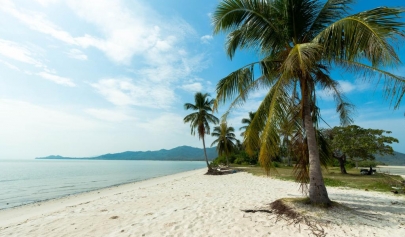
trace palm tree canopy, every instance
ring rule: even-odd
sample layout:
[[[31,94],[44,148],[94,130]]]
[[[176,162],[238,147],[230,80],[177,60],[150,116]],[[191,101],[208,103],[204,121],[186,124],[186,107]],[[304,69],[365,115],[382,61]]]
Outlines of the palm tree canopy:
[[[232,59],[237,49],[249,49],[254,50],[261,55],[262,59],[233,72],[219,82],[217,86],[217,97],[218,103],[223,103],[230,99],[234,99],[229,109],[225,114],[224,118],[236,106],[244,102],[250,93],[260,88],[270,89],[258,109],[256,118],[251,121],[251,128],[246,131],[262,132],[261,140],[265,140],[275,135],[270,129],[276,114],[286,109],[282,104],[291,102],[290,93],[297,84],[304,90],[297,94],[302,97],[303,93],[307,93],[311,101],[311,107],[315,108],[316,100],[315,88],[331,90],[342,125],[350,124],[352,120],[350,116],[353,107],[342,94],[338,82],[329,77],[329,69],[333,66],[339,66],[354,73],[359,73],[366,76],[367,80],[374,78],[381,79],[385,82],[386,96],[393,99],[397,107],[405,92],[405,78],[388,72],[384,70],[387,66],[399,65],[400,60],[391,44],[404,37],[402,29],[404,23],[400,16],[405,9],[382,7],[350,15],[348,11],[354,0],[330,0],[326,1],[310,0],[223,0],[218,6],[213,16],[214,33],[228,32],[226,47],[228,56]],[[262,75],[256,76],[257,70]]]
[[[195,104],[187,103],[183,104],[185,109],[195,111],[184,118],[184,123],[190,123],[191,130],[191,134],[195,136],[196,129],[200,139],[206,134],[210,134],[210,128],[209,123],[217,124],[220,120],[212,114],[212,107],[215,101],[214,99],[208,100],[209,94],[205,93],[197,92],[194,97],[195,101]]]
[[[222,122],[219,126],[214,127],[214,129],[211,135],[217,138],[212,142],[211,147],[216,144],[217,146],[217,150],[219,155],[228,155],[234,150],[237,140],[234,134],[235,130],[231,125],[229,128],[226,122]]]
[[[240,130],[246,130],[247,128],[250,124],[254,117],[255,113],[256,112],[249,112],[249,118],[243,118],[241,121],[242,124],[246,124],[238,129]],[[244,136],[244,132],[243,133],[242,131],[241,136]]]
[[[336,109],[342,124],[346,125],[352,122],[350,115],[352,106],[341,93],[339,83],[329,76],[329,68],[340,67],[370,80],[384,81],[386,95],[397,108],[405,92],[405,78],[386,71],[389,66],[397,66],[401,63],[393,45],[405,36],[403,29],[405,22],[400,18],[405,9],[382,7],[354,14],[349,14],[350,6],[355,0],[222,0],[213,15],[214,33],[227,32],[226,50],[228,55],[232,60],[237,49],[247,49],[256,51],[261,59],[233,72],[217,83],[217,103],[224,103],[230,99],[234,99],[224,117],[236,106],[244,102],[252,91],[263,88],[268,90],[245,133],[245,142],[248,152],[260,145],[259,161],[263,162],[268,161],[268,157],[275,157],[278,152],[279,139],[277,126],[282,118],[294,105],[298,105],[300,118],[299,125],[303,128],[299,142],[302,146],[302,157],[308,157],[310,180],[310,200],[315,203],[330,203],[322,177],[320,166],[319,136],[316,128],[319,115],[317,104],[316,89],[330,90],[336,102]],[[299,90],[295,93],[297,86]]]

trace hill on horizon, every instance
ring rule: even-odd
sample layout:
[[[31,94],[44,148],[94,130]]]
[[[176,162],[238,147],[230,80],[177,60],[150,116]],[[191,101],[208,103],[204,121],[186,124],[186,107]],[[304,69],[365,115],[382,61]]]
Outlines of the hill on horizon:
[[[39,157],[34,159],[73,159],[77,160],[81,159],[86,160],[156,160],[191,161],[205,161],[204,152],[202,148],[198,148],[187,146],[180,146],[175,148],[167,150],[168,149],[164,149],[153,151],[129,151],[118,153],[111,153],[93,157],[65,157],[57,155],[53,155],[45,157]],[[394,166],[405,166],[405,153],[395,152],[394,150],[394,155],[386,155],[382,156],[377,154],[375,156],[375,160],[384,164]],[[217,157],[218,155],[215,147],[211,148],[206,148],[207,152],[208,160],[211,161]]]
[[[34,159],[73,159],[77,160],[81,159],[90,160],[156,160],[191,161],[204,161],[205,159],[204,152],[202,148],[198,148],[187,146],[180,146],[175,148],[167,150],[163,149],[155,151],[129,151],[118,153],[111,153],[93,157],[65,157],[57,155],[53,155],[45,157],[38,157]],[[211,148],[206,148],[208,160],[214,160],[218,155],[215,147]]]
[[[375,155],[375,160],[379,162],[385,163],[386,165],[397,166],[405,166],[405,154],[403,153],[398,152],[394,151],[394,155],[386,155],[382,156],[378,154]]]

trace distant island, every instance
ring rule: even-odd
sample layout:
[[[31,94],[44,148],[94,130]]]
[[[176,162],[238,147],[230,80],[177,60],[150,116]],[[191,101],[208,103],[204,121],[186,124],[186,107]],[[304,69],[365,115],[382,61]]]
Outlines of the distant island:
[[[205,161],[203,148],[198,148],[187,146],[180,146],[169,150],[163,149],[155,151],[128,151],[120,153],[106,154],[98,156],[92,157],[65,157],[57,155],[53,155],[45,157],[39,157],[34,159],[72,159],[79,160],[77,159],[90,160],[159,160],[163,161],[167,160],[176,161]],[[383,156],[376,154],[375,157],[377,162],[384,163],[385,165],[398,166],[405,166],[405,154],[398,152],[394,152],[395,155],[387,155]],[[218,155],[215,147],[211,148],[207,148],[207,155],[209,160],[211,161],[217,157]]]
[[[72,159],[79,160],[77,159],[88,160],[159,160],[163,161],[167,160],[176,161],[205,161],[204,152],[202,148],[198,148],[187,146],[180,146],[169,150],[163,149],[156,151],[128,151],[120,153],[106,154],[94,157],[65,157],[57,155],[53,155],[45,157],[38,157],[34,159]],[[211,148],[206,148],[208,159],[211,160],[215,159],[218,155],[215,147]]]

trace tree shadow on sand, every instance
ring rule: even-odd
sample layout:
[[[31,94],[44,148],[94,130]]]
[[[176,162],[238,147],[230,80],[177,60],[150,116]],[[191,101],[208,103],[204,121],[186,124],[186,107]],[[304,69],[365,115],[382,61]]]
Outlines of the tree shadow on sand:
[[[243,212],[248,213],[264,212],[269,214],[269,216],[277,222],[284,220],[288,225],[292,225],[301,230],[301,227],[305,227],[312,232],[313,236],[322,237],[328,236],[324,228],[332,226],[357,226],[361,225],[368,226],[372,226],[378,228],[397,228],[405,223],[405,217],[401,214],[405,212],[405,202],[396,201],[392,202],[389,200],[383,203],[378,199],[374,202],[369,200],[365,201],[346,194],[342,196],[343,202],[349,200],[352,202],[342,204],[334,202],[327,207],[311,205],[305,197],[304,199],[290,198],[280,199],[270,203],[268,207],[262,208],[255,210],[242,210]],[[386,215],[387,212],[397,214],[394,221],[392,217]]]

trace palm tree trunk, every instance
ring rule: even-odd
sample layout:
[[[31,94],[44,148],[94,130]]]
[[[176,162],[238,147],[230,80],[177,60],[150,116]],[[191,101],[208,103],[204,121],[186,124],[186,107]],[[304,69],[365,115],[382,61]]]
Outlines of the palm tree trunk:
[[[203,146],[205,158],[208,169],[208,171],[211,171],[212,169],[209,164],[207,155],[206,151],[205,140],[204,136],[202,136]]]
[[[309,169],[310,183],[309,194],[310,202],[314,204],[320,204],[329,205],[331,202],[328,195],[323,179],[320,163],[319,154],[316,137],[311,114],[310,103],[310,94],[308,90],[308,85],[305,83],[301,83],[302,93],[302,97],[304,121],[305,131],[306,135],[309,154]]]

